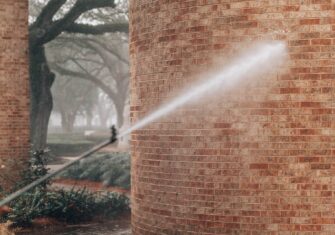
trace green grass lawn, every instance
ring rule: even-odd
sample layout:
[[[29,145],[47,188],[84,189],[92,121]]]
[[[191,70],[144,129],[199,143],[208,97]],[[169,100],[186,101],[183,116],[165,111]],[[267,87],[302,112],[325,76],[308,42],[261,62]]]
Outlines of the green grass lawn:
[[[88,150],[94,146],[108,139],[110,135],[106,134],[95,135],[89,136],[85,136],[84,133],[54,133],[48,135],[48,147],[50,151],[51,156],[55,157],[62,156],[76,156]]]

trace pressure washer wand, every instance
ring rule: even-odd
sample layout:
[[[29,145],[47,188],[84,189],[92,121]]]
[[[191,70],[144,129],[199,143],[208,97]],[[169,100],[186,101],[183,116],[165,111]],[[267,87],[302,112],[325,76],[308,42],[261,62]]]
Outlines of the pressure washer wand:
[[[78,162],[83,159],[89,156],[103,148],[107,146],[116,142],[117,140],[117,132],[115,126],[111,126],[111,135],[110,139],[96,146],[79,156],[78,157],[77,159],[70,162],[64,165],[63,167],[38,179],[28,185],[17,191],[9,195],[5,198],[0,201],[0,207],[5,205],[17,198],[24,193],[30,190],[49,179],[55,176],[64,170],[70,167]]]

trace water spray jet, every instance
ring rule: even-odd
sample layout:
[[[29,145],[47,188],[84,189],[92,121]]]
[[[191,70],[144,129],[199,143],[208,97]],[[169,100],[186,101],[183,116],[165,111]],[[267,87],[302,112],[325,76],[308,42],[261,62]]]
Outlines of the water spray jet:
[[[258,44],[245,52],[222,69],[217,73],[204,81],[201,81],[179,95],[168,103],[163,105],[153,112],[136,123],[126,131],[120,133],[120,137],[127,135],[134,131],[143,127],[180,107],[185,105],[195,99],[201,98],[209,91],[213,92],[220,88],[224,88],[228,89],[232,87],[236,84],[242,81],[243,78],[251,75],[262,74],[268,70],[272,70],[280,65],[283,61],[286,55],[286,44],[279,41],[275,41],[259,44]],[[262,66],[261,70],[258,66]]]

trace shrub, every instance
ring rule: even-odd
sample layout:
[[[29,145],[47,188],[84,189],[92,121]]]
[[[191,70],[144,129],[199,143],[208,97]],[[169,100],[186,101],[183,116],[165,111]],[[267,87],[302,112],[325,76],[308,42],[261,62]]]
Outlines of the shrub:
[[[84,189],[61,190],[44,192],[36,188],[33,192],[24,194],[24,195],[10,204],[12,211],[7,215],[5,219],[12,221],[14,225],[22,227],[30,226],[34,218],[48,217],[69,223],[76,223],[89,220],[96,215],[114,216],[123,211],[128,210],[129,199],[125,196],[114,193],[109,193],[105,195],[99,195],[96,193],[92,193]]]
[[[44,192],[37,188],[32,192],[26,193],[16,200],[9,204],[12,209],[12,211],[1,220],[10,220],[17,226],[23,227],[31,225],[33,219],[43,217],[48,217],[69,223],[76,223],[89,220],[96,215],[114,216],[123,211],[128,210],[129,200],[127,197],[116,193],[108,193],[105,195],[99,195],[96,193],[92,193],[84,189],[61,190]]]
[[[41,185],[26,193],[25,193],[15,200],[11,202],[9,206],[13,209],[11,212],[0,219],[3,221],[11,220],[15,226],[25,227],[31,225],[33,219],[41,217],[49,217],[69,223],[75,223],[91,219],[94,215],[115,215],[124,210],[128,210],[129,200],[126,196],[113,193],[107,193],[104,195],[89,192],[85,189],[60,190],[54,191],[48,190],[47,186],[48,182]],[[46,174],[49,170],[45,168],[45,152],[41,151],[33,154],[29,169],[24,174],[23,181],[19,183],[17,189],[29,183]]]
[[[62,178],[89,180],[101,182],[106,186],[116,186],[128,189],[130,188],[130,157],[128,153],[113,153],[109,154],[97,154],[91,157],[84,160],[79,164],[72,167],[61,175]]]
[[[12,190],[15,191],[29,184],[43,176],[47,174],[49,170],[47,167],[47,160],[49,156],[49,152],[44,150],[39,150],[41,151],[31,151],[31,156],[29,162],[28,168],[22,173],[21,181],[18,181]],[[36,187],[46,190],[47,185],[51,182],[47,180],[43,183]]]

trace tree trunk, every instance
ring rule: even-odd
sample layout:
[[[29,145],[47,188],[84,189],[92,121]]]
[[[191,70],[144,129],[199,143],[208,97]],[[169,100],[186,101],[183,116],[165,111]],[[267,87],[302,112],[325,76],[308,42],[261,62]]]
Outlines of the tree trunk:
[[[46,60],[45,51],[43,46],[30,46],[30,77],[31,99],[31,112],[30,116],[31,124],[31,140],[33,149],[38,150],[43,150],[46,146],[47,134],[48,128],[48,124],[52,109],[53,105],[51,90],[51,87],[55,78],[55,76],[50,70]]]
[[[107,123],[109,116],[110,111],[108,107],[105,105],[104,105],[103,101],[100,101],[98,104],[97,109],[100,123],[100,127],[106,128],[107,127]]]
[[[100,125],[101,127],[106,128],[107,126],[108,116],[106,115],[100,115],[102,114],[99,115]]]
[[[74,125],[76,117],[76,112],[75,114],[71,113],[61,113],[61,122],[62,128],[65,133],[72,133],[74,128]]]
[[[128,90],[128,85],[126,84],[125,86],[124,81],[121,80],[121,82],[119,82],[117,86],[118,92],[117,98],[113,100],[117,114],[117,127],[121,129],[124,123],[124,114],[126,103],[126,98],[127,94],[126,90]]]
[[[124,122],[124,108],[125,106],[123,100],[122,100],[118,102],[116,100],[115,103],[115,107],[117,115],[117,127],[120,128],[123,126]]]
[[[86,124],[87,128],[91,128],[92,126],[93,117],[92,112],[88,111],[90,112],[86,112]]]

